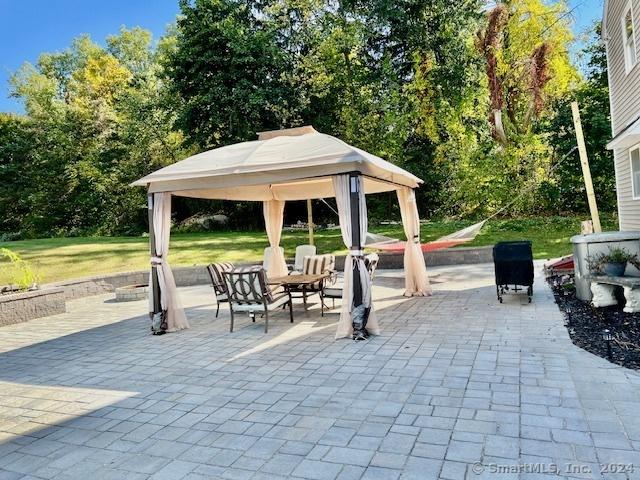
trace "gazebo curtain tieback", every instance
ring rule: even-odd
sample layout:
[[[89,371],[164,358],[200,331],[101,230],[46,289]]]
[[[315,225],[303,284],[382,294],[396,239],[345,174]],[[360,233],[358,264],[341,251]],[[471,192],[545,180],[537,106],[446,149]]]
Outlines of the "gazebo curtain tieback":
[[[152,266],[159,266],[163,264],[164,262],[163,258],[158,256],[153,256],[152,258],[151,256],[150,262]]]

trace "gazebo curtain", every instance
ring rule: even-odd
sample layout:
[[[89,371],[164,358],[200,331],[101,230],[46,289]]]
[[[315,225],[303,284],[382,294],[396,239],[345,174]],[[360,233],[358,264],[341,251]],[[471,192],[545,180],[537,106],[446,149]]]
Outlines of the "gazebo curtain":
[[[365,195],[362,185],[362,177],[343,174],[332,177],[343,241],[349,252],[345,260],[343,298],[336,338],[349,337],[353,335],[352,315],[354,299],[354,272],[359,275],[362,288],[362,305],[370,311],[366,327],[369,333],[378,335],[380,331],[372,303],[372,285],[364,261],[363,250],[367,232],[368,222]],[[154,193],[153,198],[153,226],[155,234],[155,251],[151,259],[152,265],[156,266],[160,293],[161,310],[166,311],[167,331],[175,331],[190,327],[178,300],[175,280],[168,261],[169,243],[171,223],[171,193]],[[414,190],[409,187],[400,187],[397,192],[404,229],[407,240],[404,254],[405,296],[424,296],[432,293],[420,244],[420,225]],[[271,245],[268,276],[274,277],[287,275],[287,267],[283,253],[279,246],[281,238],[285,202],[277,200],[263,201],[263,207],[267,236]],[[353,245],[352,229],[351,182],[356,182],[360,233],[360,245]],[[154,311],[153,289],[150,289],[150,311]]]
[[[344,264],[344,279],[342,303],[336,338],[351,337],[353,333],[352,314],[354,294],[353,287],[353,281],[354,267],[356,267],[361,280],[363,305],[370,310],[366,327],[369,333],[378,335],[380,331],[373,307],[371,295],[372,288],[371,281],[365,265],[362,252],[368,227],[367,213],[365,195],[361,183],[361,177],[351,177],[347,174],[333,176],[333,183],[343,241],[349,251]],[[359,207],[360,245],[352,245],[351,199],[350,194],[350,183],[352,179],[359,183]]]
[[[414,190],[408,187],[404,187],[397,190],[397,193],[401,214],[404,230],[407,240],[404,253],[405,291],[404,296],[424,296],[432,294],[432,289],[430,285],[423,254],[420,244],[420,227],[419,218]]]
[[[171,193],[155,193],[153,197],[153,226],[155,237],[155,251],[151,258],[151,263],[157,267],[158,282],[160,290],[160,302],[162,310],[166,312],[167,332],[190,328],[185,314],[178,301],[176,285],[172,271],[168,262],[168,258],[171,222]],[[150,288],[149,302],[151,312],[154,308],[153,288]],[[148,285],[152,285],[151,277]]]
[[[267,277],[275,277],[284,276],[288,274],[286,263],[283,252],[279,247],[283,225],[283,220],[285,201],[272,200],[263,202],[263,209],[266,231],[271,249],[269,251],[270,258],[267,262],[269,266],[267,273]]]

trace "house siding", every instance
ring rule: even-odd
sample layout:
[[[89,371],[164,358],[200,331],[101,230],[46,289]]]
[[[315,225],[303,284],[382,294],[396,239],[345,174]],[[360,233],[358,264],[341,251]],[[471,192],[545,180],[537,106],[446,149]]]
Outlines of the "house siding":
[[[622,28],[622,17],[629,2],[625,0],[610,0],[608,4],[607,27],[607,51],[610,85],[612,130],[614,136],[639,117],[640,113],[640,97],[638,93],[640,86],[640,61],[627,74],[625,71],[625,65]],[[631,0],[636,40],[636,52],[639,59],[638,44],[640,40],[638,33],[640,21],[640,0]]]
[[[634,200],[633,198],[629,149],[620,149],[615,151],[615,165],[618,202],[619,220],[620,229],[624,231],[635,230],[640,230],[640,200]]]
[[[612,131],[613,138],[640,117],[640,35],[640,0],[609,0],[607,4],[605,41],[606,39],[608,65]],[[629,149],[617,149],[614,153],[618,203],[619,223],[621,230],[640,230],[640,200],[633,200],[629,154]],[[632,7],[635,39],[636,55],[639,60],[633,68],[627,73],[625,68],[622,19],[629,3]]]

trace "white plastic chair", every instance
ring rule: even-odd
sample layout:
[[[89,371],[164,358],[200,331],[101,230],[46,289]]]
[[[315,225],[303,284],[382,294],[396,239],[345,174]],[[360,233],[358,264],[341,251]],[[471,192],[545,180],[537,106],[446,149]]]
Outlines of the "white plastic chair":
[[[316,247],[312,245],[300,245],[296,247],[295,258],[293,268],[290,274],[301,274],[303,269],[304,258],[308,256],[312,256],[316,255]]]
[[[269,270],[270,265],[271,253],[273,247],[266,247],[264,251],[263,262],[263,269],[268,272]],[[284,248],[282,247],[278,247],[282,253],[284,257]]]

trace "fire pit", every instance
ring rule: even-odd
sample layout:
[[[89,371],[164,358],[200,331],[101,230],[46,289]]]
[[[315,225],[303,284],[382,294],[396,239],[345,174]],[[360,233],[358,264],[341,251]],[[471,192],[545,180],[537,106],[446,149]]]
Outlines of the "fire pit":
[[[149,290],[148,285],[144,284],[138,285],[132,285],[121,287],[115,288],[115,302],[124,302],[142,300],[148,298]]]

